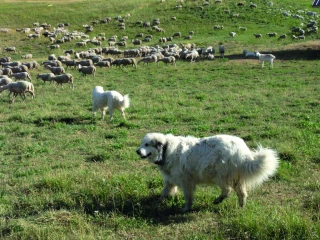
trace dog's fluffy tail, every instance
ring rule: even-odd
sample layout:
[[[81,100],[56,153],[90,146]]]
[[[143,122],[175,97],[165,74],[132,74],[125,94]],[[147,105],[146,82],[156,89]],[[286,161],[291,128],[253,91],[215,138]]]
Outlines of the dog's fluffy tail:
[[[130,104],[130,101],[128,93],[127,95],[124,95],[123,97],[123,101],[121,103],[122,108],[125,108],[123,109],[128,108],[129,108]]]
[[[255,159],[250,161],[246,161],[243,165],[244,180],[248,188],[253,188],[261,184],[273,175],[274,175],[279,165],[279,160],[277,152],[271,149],[265,148],[261,147],[263,146],[258,146],[258,149],[252,152],[253,158]]]

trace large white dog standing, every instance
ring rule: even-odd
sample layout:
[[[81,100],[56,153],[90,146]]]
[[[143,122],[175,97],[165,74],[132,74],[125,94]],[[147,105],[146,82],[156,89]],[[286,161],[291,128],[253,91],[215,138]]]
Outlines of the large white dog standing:
[[[97,86],[93,89],[92,94],[92,106],[93,114],[94,118],[97,110],[101,110],[101,119],[103,120],[104,118],[106,109],[108,109],[110,117],[110,121],[111,121],[113,117],[113,113],[115,109],[118,109],[121,113],[124,119],[125,119],[125,115],[124,110],[130,106],[130,102],[129,95],[122,96],[119,92],[115,91],[104,91],[103,87],[99,86]]]
[[[164,188],[161,195],[162,199],[176,192],[178,185],[184,193],[185,203],[184,211],[189,211],[192,205],[193,195],[197,184],[217,184],[222,190],[221,195],[213,201],[216,204],[222,202],[230,193],[233,188],[236,191],[239,201],[240,206],[244,207],[246,202],[247,194],[247,190],[261,184],[276,172],[279,162],[277,153],[273,150],[259,146],[256,151],[251,151],[242,139],[236,136],[224,135],[218,135],[210,137],[202,138],[175,136],[170,134],[166,135],[159,133],[148,133],[143,138],[140,146],[137,151],[141,158],[147,158],[149,162],[157,164],[164,178]]]

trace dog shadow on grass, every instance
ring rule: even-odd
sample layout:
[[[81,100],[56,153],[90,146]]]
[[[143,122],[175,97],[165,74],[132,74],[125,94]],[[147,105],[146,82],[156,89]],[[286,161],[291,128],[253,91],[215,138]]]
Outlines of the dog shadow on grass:
[[[133,198],[121,199],[120,195],[118,199],[106,199],[105,201],[101,202],[96,201],[88,202],[84,205],[84,212],[89,215],[93,215],[100,214],[109,213],[113,212],[131,218],[131,217],[144,219],[148,222],[156,225],[161,224],[165,225],[170,224],[173,222],[177,223],[182,222],[190,221],[191,216],[189,214],[182,212],[183,205],[177,197],[171,198],[172,199],[160,200],[160,195],[153,195],[153,196],[138,198]],[[193,208],[192,212],[200,211],[197,208]]]

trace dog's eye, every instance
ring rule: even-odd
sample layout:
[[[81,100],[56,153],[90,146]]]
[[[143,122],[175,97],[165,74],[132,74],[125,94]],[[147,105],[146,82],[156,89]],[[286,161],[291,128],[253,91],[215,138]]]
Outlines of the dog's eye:
[[[147,143],[144,145],[147,147],[150,145]]]

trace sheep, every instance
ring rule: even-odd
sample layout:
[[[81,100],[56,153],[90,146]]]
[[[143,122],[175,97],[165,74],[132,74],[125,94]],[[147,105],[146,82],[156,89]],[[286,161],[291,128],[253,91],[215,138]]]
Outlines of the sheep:
[[[7,52],[12,52],[16,53],[16,48],[14,47],[7,47],[2,50],[5,50]]]
[[[31,94],[33,99],[35,96],[34,91],[34,87],[32,83],[27,81],[19,81],[17,82],[13,82],[8,84],[4,86],[0,86],[0,93],[5,90],[7,89],[9,92],[9,96],[8,94],[9,100],[12,104],[19,93],[19,95],[20,95],[23,100],[24,101],[25,101],[27,92]],[[11,93],[14,93],[13,97],[10,101],[10,97]]]
[[[26,59],[32,59],[33,55],[32,57],[32,54],[24,54],[26,55],[22,55],[21,58]]]
[[[157,63],[158,59],[157,56],[153,55],[149,55],[151,56],[148,56],[141,58],[138,62],[139,65],[142,61],[144,65],[146,62],[148,66],[149,63]]]
[[[235,37],[237,34],[234,32],[229,32],[229,34],[231,37]]]
[[[61,85],[61,88],[63,88],[62,84],[65,83],[70,83],[70,84],[73,90],[74,88],[73,79],[74,81],[74,79],[72,75],[67,73],[68,74],[63,74],[55,76],[50,76],[48,80],[49,81],[55,81],[57,85]]]
[[[52,67],[51,65],[47,65],[44,67],[48,69],[55,75],[59,75],[65,73],[65,69],[62,67]]]
[[[243,54],[244,58],[251,57],[256,57],[257,56],[255,52],[248,52],[247,50],[243,50]]]
[[[239,30],[246,31],[248,29],[245,27],[239,27]]]
[[[76,62],[77,64],[76,60],[62,60],[61,62],[66,65],[66,69],[68,69],[68,67],[74,67],[75,69],[76,65]]]
[[[78,71],[82,73],[84,77],[85,76],[88,74],[92,74],[93,76],[94,77],[95,77],[96,67],[94,66],[81,66],[79,63],[78,67]]]
[[[12,74],[12,78],[14,78],[18,80],[24,80],[29,79],[31,83],[31,80],[32,82],[31,75],[27,72],[20,72],[18,73],[14,73]]]
[[[275,32],[271,33],[267,33],[267,34],[269,37],[273,37],[277,36],[277,33]]]
[[[214,60],[214,54],[209,53],[207,57],[208,60]]]
[[[172,37],[181,37],[182,36],[181,32],[175,32]]]
[[[274,55],[270,54],[261,54],[257,51],[255,52],[256,54],[256,56],[258,56],[260,61],[262,62],[262,67],[264,67],[264,63],[265,61],[269,61],[270,63],[270,67],[273,67],[273,62],[276,57]]]
[[[11,62],[12,61],[11,57],[4,57],[0,58],[0,63]]]
[[[187,53],[186,52],[185,59],[187,60],[189,57],[191,60],[191,62],[195,62],[195,60],[199,57],[199,53],[195,50],[193,50],[191,51]]]
[[[160,62],[160,61],[165,63],[166,66],[168,63],[173,63],[171,64],[176,66],[176,58],[173,56],[167,56],[169,57],[165,57],[157,60]]]
[[[0,86],[3,86],[8,85],[8,84],[13,82],[12,79],[6,77],[4,78],[0,78]]]
[[[52,80],[51,77],[52,77],[56,76],[52,73],[45,73],[41,74],[37,74],[36,79],[37,79],[41,78],[43,81],[45,85],[46,80],[47,82],[48,80],[51,84]]]
[[[125,66],[126,65],[131,65],[136,68],[137,68],[137,63],[135,58],[122,58],[119,64],[120,67],[121,64]]]
[[[94,64],[96,65],[94,66],[101,67],[99,68],[104,67],[111,67],[111,63],[108,61],[100,61]]]
[[[283,34],[279,36],[278,40],[287,38],[287,35],[285,34]]]
[[[12,76],[13,73],[11,69],[9,68],[6,68],[2,69],[2,74],[5,75],[10,76],[8,77]]]
[[[261,39],[262,35],[263,34],[253,34],[256,38]]]
[[[132,41],[133,45],[137,45],[141,46],[142,42],[142,40],[137,39],[133,39]]]
[[[86,66],[93,66],[94,65],[92,60],[91,59],[87,59],[85,60],[77,61],[76,63],[77,65]]]
[[[105,111],[108,110],[109,112],[110,117],[110,121],[112,121],[113,117],[113,113],[115,109],[117,109],[121,112],[123,119],[126,119],[124,110],[130,106],[130,102],[129,95],[126,95],[122,96],[119,92],[115,91],[104,91],[103,87],[99,86],[97,86],[93,89],[92,94],[92,105],[93,117],[95,118],[97,110],[101,110],[101,120],[104,120],[105,115]]]
[[[219,49],[220,57],[224,58],[225,50],[224,46],[220,44],[219,47]]]
[[[10,67],[13,73],[28,72],[28,67],[25,65],[21,65],[14,67]]]

